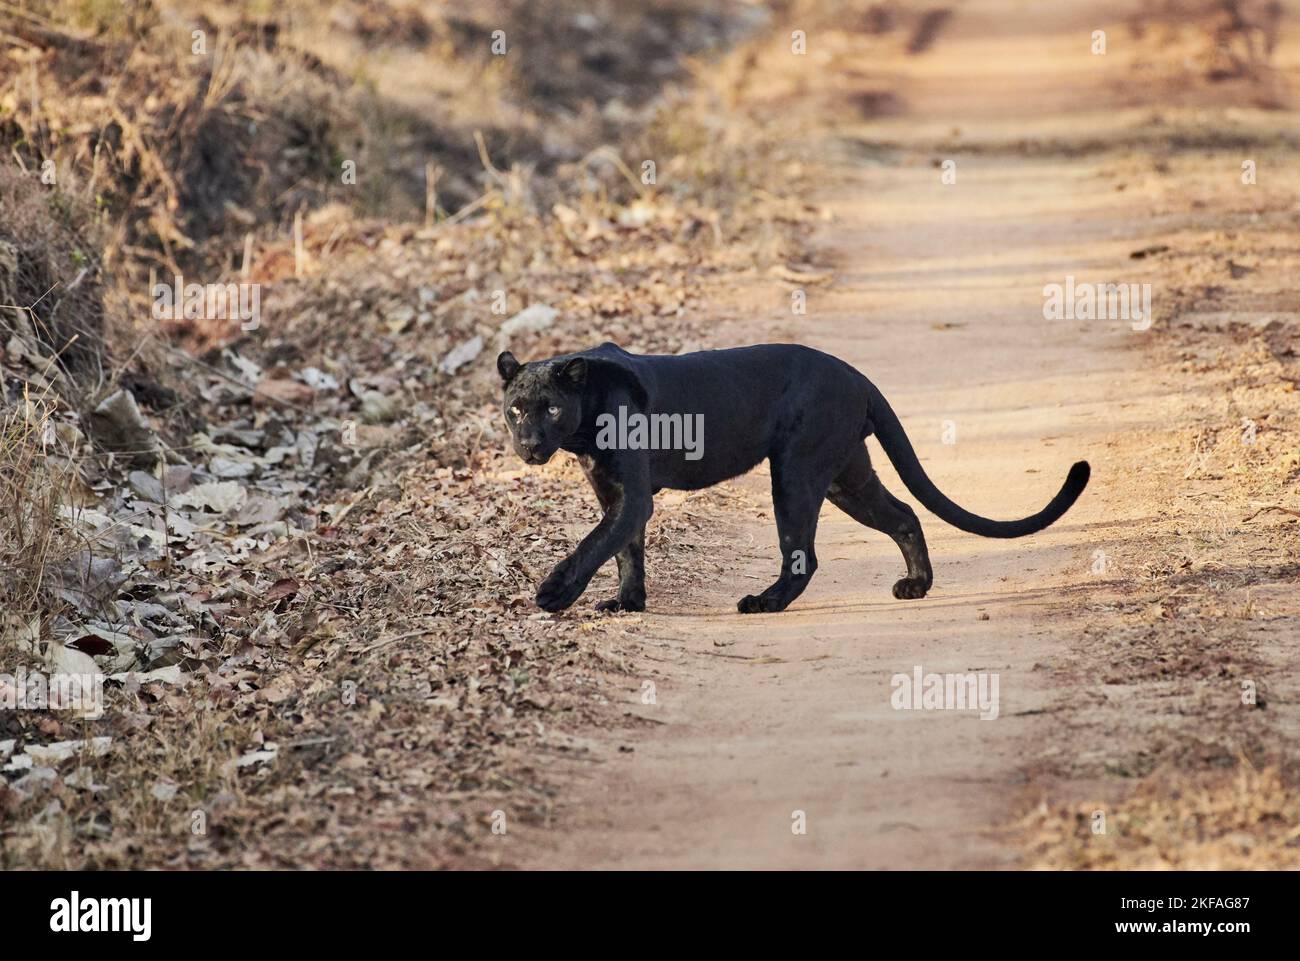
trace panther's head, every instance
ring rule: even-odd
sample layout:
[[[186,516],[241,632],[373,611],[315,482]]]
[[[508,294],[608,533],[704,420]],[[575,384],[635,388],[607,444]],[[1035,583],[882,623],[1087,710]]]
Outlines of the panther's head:
[[[516,452],[529,464],[545,464],[579,428],[582,422],[582,392],[587,376],[587,361],[580,357],[522,364],[506,350],[497,357],[497,367],[504,384],[503,410]]]

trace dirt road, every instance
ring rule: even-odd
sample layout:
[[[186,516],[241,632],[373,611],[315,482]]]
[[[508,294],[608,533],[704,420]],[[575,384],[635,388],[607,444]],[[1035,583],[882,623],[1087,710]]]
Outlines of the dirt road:
[[[744,304],[722,335],[728,344],[795,339],[841,356],[872,377],[893,403],[933,479],[961,505],[990,517],[1013,518],[1036,511],[1051,497],[1074,459],[1090,459],[1096,480],[1073,511],[1052,529],[1032,538],[1002,543],[961,534],[918,508],[935,563],[935,587],[924,601],[894,601],[889,588],[904,569],[895,545],[826,504],[819,527],[819,572],[804,596],[781,616],[740,617],[734,600],[767,584],[778,566],[765,467],[740,483],[762,509],[724,549],[744,558],[734,578],[705,596],[673,596],[670,572],[652,566],[643,664],[655,703],[629,691],[630,711],[659,722],[585,770],[560,837],[542,840],[546,866],[688,867],[990,867],[1011,857],[985,829],[1007,818],[1020,784],[1017,767],[1052,719],[1038,712],[1051,693],[1041,665],[1066,646],[1071,624],[1040,619],[1044,602],[1088,582],[1098,526],[1114,519],[1105,438],[1116,429],[1115,385],[1133,375],[1139,355],[1122,349],[1136,333],[1120,322],[1044,321],[1042,285],[1125,256],[1137,227],[1097,182],[1091,164],[954,154],[956,183],[945,184],[933,153],[910,148],[955,123],[971,123],[975,106],[990,123],[1043,124],[1040,96],[1019,116],[1005,114],[996,88],[1009,40],[996,28],[1001,20],[962,12],[945,31],[964,40],[940,62],[918,57],[899,73],[906,115],[889,120],[882,133],[896,148],[856,157],[846,183],[821,199],[835,216],[817,244],[838,275],[833,287],[810,290],[807,316],[794,316],[768,298],[764,314]],[[990,672],[1000,679],[1000,716],[982,721],[975,712],[893,710],[891,677],[928,672]],[[1044,92],[1062,71],[1061,59],[1030,57],[1011,86]],[[889,489],[914,504],[873,442],[872,456]],[[993,90],[985,99],[953,104],[942,90]],[[1081,19],[1071,41],[1087,57],[1085,24]]]

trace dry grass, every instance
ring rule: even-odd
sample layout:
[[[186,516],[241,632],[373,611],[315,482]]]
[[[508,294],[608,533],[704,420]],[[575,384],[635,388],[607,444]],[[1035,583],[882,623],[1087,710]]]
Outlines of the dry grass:
[[[69,196],[42,184],[37,176],[0,168],[0,337],[19,336],[47,359],[41,377],[56,385],[63,377],[85,383],[102,377],[104,360],[104,283],[97,226],[91,211]]]
[[[0,611],[25,620],[49,608],[47,571],[63,562],[75,549],[75,542],[59,519],[59,509],[76,469],[54,453],[59,446],[51,401],[40,398],[24,397],[21,403],[0,411],[0,559]]]
[[[1129,870],[1259,870],[1296,869],[1300,862],[1300,801],[1293,784],[1276,768],[1257,770],[1243,759],[1233,771],[1186,773],[1170,768],[1150,777],[1119,805],[1090,800],[1068,808],[1043,805],[1026,815],[1017,827],[1025,833],[1024,842],[1029,851],[1027,867],[1038,869]]]
[[[222,242],[259,225],[279,226],[298,206],[313,206],[325,199],[356,117],[346,112],[339,80],[300,54],[266,52],[249,34],[213,32],[202,55],[195,54],[184,22],[164,22],[150,4],[98,31],[75,28],[79,18],[59,4],[48,4],[44,13],[16,19],[11,29],[19,46],[6,76],[0,74],[0,139],[29,174],[54,172],[60,197],[105,212],[104,265],[122,296],[143,302],[151,270],[169,275],[189,269],[224,270],[232,257],[203,247],[205,241]]]
[[[736,0],[664,0],[636,9],[615,3],[492,1],[459,12],[440,5],[368,1],[321,6],[299,0],[269,6],[252,0],[217,7],[188,0],[121,5],[78,0],[25,0],[1,35],[10,42],[9,57],[0,61],[0,142],[29,173],[52,161],[63,195],[104,210],[109,228],[102,256],[119,295],[140,307],[153,277],[189,271],[215,279],[243,266],[246,236],[258,262],[264,243],[288,236],[295,213],[341,204],[355,216],[417,221],[450,214],[479,199],[493,179],[481,162],[484,151],[503,172],[516,166],[546,175],[645,122],[643,107],[676,72],[683,51],[706,50],[734,38]],[[506,26],[509,56],[492,55],[492,32]],[[557,194],[543,177],[546,207]],[[195,53],[194,29],[203,30],[202,49]]]
[[[74,431],[59,417],[59,406],[102,378],[102,281],[95,253],[94,231],[84,210],[43,187],[37,179],[0,169],[0,378],[0,519],[0,611],[25,623],[34,615],[52,608],[48,571],[62,564],[76,547],[58,513],[77,477],[77,463],[70,453]],[[25,363],[31,374],[20,381],[11,368]]]

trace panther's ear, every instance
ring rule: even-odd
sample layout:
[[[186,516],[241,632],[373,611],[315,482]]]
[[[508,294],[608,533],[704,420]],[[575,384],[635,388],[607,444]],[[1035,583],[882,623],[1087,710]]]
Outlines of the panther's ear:
[[[556,373],[556,378],[559,383],[570,388],[580,388],[585,384],[588,372],[588,365],[585,359],[576,357],[566,362]]]
[[[503,382],[507,384],[511,381],[521,368],[522,366],[513,355],[510,351],[504,351],[497,357],[497,368]]]

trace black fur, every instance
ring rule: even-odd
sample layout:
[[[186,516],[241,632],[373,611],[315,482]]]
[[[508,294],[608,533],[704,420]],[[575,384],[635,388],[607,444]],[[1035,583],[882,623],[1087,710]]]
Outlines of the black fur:
[[[781,575],[763,593],[739,600],[741,613],[782,611],[803,592],[817,566],[814,544],[820,506],[827,498],[857,521],[892,536],[904,555],[908,574],[892,588],[896,598],[922,598],[932,584],[932,571],[924,538],[914,511],[883,488],[870,462],[864,439],[874,433],[909,491],[930,511],[963,531],[990,537],[1018,537],[1044,529],[1064,514],[1084,489],[1090,476],[1087,462],[1074,463],[1061,490],[1042,511],[1017,521],[993,521],[965,511],[937,489],[925,473],[894,412],[874,385],[848,363],[800,345],[765,345],[678,355],[634,355],[608,343],[587,351],[521,365],[508,351],[497,358],[505,389],[503,406],[517,452],[529,463],[543,464],[561,448],[577,455],[604,511],[601,522],[540,585],[536,603],[547,611],[561,611],[576,602],[600,567],[614,556],[619,570],[619,595],[596,606],[603,610],[644,610],[644,527],[653,510],[653,495],[663,488],[697,490],[745,473],[766,458],[770,460],[774,507],[782,555]],[[597,443],[599,415],[617,413],[621,406],[629,413],[702,416],[704,439],[699,459],[690,459],[683,450],[605,449]]]

